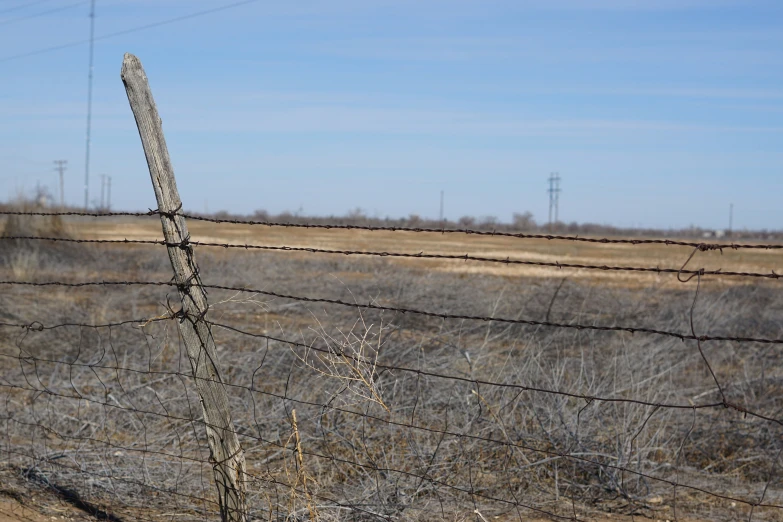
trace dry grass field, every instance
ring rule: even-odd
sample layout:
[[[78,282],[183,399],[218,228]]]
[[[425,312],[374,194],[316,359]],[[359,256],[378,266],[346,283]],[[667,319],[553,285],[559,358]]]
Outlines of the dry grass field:
[[[576,264],[681,268],[691,253],[687,247],[664,245],[635,245],[607,244],[470,235],[350,230],[335,230],[249,226],[192,221],[188,226],[193,240],[206,242],[318,248],[323,249],[461,255],[468,254],[478,256]],[[654,274],[604,273],[595,271],[512,265],[497,265],[477,262],[418,260],[398,261],[407,266],[466,274],[485,274],[507,277],[550,278],[567,277],[574,280],[621,286],[656,285],[677,282],[673,277],[659,277]],[[769,273],[775,269],[779,273],[783,265],[783,256],[776,250],[726,250],[721,251],[699,252],[687,266],[692,269],[726,270]],[[79,237],[94,239],[161,239],[161,233],[157,218],[107,222],[92,220],[79,224]],[[696,241],[713,242],[730,242],[706,239]]]
[[[726,408],[704,358],[709,362],[728,402],[773,419],[781,419],[783,392],[780,345],[721,341],[698,343],[649,334],[556,328],[503,322],[446,319],[211,289],[209,315],[248,468],[248,497],[252,520],[483,520],[541,520],[783,520],[783,509],[748,504],[783,505],[781,424]],[[120,520],[216,520],[218,516],[199,403],[174,321],[148,322],[165,314],[178,300],[175,288],[147,286],[38,287],[7,285],[0,294],[0,322],[7,324],[73,325],[50,329],[0,328],[0,469],[7,490],[28,492],[0,504],[0,518],[21,502],[32,509],[34,492],[45,516],[77,517],[93,508]],[[452,261],[195,247],[203,283],[451,314],[603,326],[630,326],[689,333],[704,335],[783,339],[783,293],[778,280],[708,276],[682,284],[675,274],[645,274]],[[692,252],[685,247],[612,245],[465,235],[274,228],[189,222],[192,240],[274,246],[480,256],[584,264],[680,268]],[[25,242],[2,245],[0,279],[23,281],[169,281],[172,272],[163,246]],[[64,227],[71,237],[98,239],[160,239],[158,218],[73,220]],[[726,250],[696,253],[687,267],[769,273],[783,270],[781,251]],[[295,409],[303,459],[298,461],[292,420]]]

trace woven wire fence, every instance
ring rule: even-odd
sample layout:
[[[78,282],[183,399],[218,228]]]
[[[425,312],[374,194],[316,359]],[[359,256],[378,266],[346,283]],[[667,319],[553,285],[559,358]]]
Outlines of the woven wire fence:
[[[248,520],[605,520],[639,516],[672,520],[780,520],[783,514],[783,487],[779,466],[783,422],[778,352],[783,344],[782,302],[777,273],[695,268],[695,254],[733,250],[765,251],[776,257],[781,244],[719,244],[653,239],[606,239],[477,231],[316,225],[333,233],[370,232],[462,235],[466,243],[491,234],[519,243],[520,256],[502,258],[403,251],[384,251],[189,240],[176,246],[165,241],[79,238],[78,223],[37,228],[9,227],[10,221],[156,217],[150,213],[6,212],[0,286],[0,455],[5,493],[29,503],[28,493],[37,491],[41,509],[55,510],[63,504],[106,520],[215,520],[220,518],[203,415],[193,373],[176,324],[184,319],[166,255],[166,246],[195,250],[211,309],[205,318],[215,339],[235,430],[245,453]],[[582,264],[524,258],[525,240],[628,247],[654,245],[682,250],[681,266]],[[494,266],[527,265],[558,271],[558,277],[526,278],[436,270],[418,261]],[[643,274],[657,279],[643,285],[595,285],[568,276],[580,270],[613,276]],[[291,228],[292,224],[214,219],[185,215],[221,227]]]

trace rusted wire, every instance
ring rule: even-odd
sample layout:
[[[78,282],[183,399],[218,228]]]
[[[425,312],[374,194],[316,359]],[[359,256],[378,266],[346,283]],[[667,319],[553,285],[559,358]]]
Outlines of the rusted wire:
[[[664,239],[599,238],[548,234],[531,234],[490,230],[492,231],[460,228],[440,228],[352,225],[294,223],[212,218],[185,213],[176,214],[187,219],[222,224],[231,224],[273,227],[337,230],[351,230],[451,234],[462,234],[472,236],[492,236],[522,239],[542,239],[552,241],[570,241],[603,244],[683,246],[708,250],[730,250],[749,249],[778,250],[783,249],[783,243],[756,244],[744,243],[712,243]],[[145,212],[120,212],[98,213],[70,212],[22,212],[0,211],[0,215],[68,216],[105,217],[125,216],[140,217],[164,214],[156,209]]]
[[[408,314],[452,320],[464,320],[568,329],[582,331],[623,332],[656,335],[685,340],[742,342],[768,344],[783,344],[783,339],[735,336],[701,335],[697,336],[692,333],[686,333],[643,327],[619,326],[608,326],[574,323],[563,323],[526,319],[460,314],[443,313],[403,307],[382,305],[370,302],[366,303],[350,302],[337,299],[293,295],[261,289],[211,284],[201,284],[203,288],[255,294],[300,302],[329,304],[345,307]],[[118,286],[155,286],[178,287],[173,281],[98,281],[71,283],[57,281],[43,282],[11,281],[0,281],[0,285],[10,285],[40,287],[54,286],[69,287]]]
[[[684,275],[695,276],[699,274],[707,276],[760,278],[777,280],[783,276],[772,270],[768,273],[717,270],[693,270],[685,269],[685,265],[679,269],[672,268],[582,264],[555,261],[550,262],[514,259],[510,257],[496,258],[466,254],[428,254],[423,252],[413,253],[327,249],[320,248],[208,242],[200,241],[188,241],[181,243],[171,243],[161,240],[97,239],[85,239],[30,236],[0,236],[0,240],[27,240],[61,242],[83,244],[127,244],[160,245],[173,248],[184,248],[188,245],[229,249],[299,252],[321,254],[391,258],[426,259],[489,263],[513,265],[535,266],[560,269],[580,269],[613,272],[633,272],[661,274]],[[685,264],[693,257],[692,253]]]

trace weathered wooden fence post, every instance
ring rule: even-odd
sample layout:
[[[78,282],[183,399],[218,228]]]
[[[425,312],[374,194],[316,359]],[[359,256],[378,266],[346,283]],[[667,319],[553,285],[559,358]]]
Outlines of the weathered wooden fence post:
[[[237,437],[229,410],[228,398],[221,376],[215,345],[209,325],[205,320],[208,305],[205,292],[200,283],[200,277],[191,246],[185,220],[179,212],[182,207],[162,129],[162,124],[142,64],[136,56],[125,53],[121,75],[138,128],[153,184],[168,252],[182,304],[182,315],[179,326],[187,351],[201,401],[218,493],[222,521],[246,522],[245,487],[244,483],[245,467],[244,454]]]

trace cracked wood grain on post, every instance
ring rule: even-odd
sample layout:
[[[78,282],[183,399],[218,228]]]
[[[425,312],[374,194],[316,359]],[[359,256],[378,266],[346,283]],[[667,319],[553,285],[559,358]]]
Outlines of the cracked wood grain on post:
[[[182,207],[158,112],[142,64],[136,56],[125,53],[121,75],[141,139],[157,201],[169,257],[181,299],[182,311],[179,326],[188,354],[201,402],[218,494],[222,521],[231,522],[246,522],[245,487],[244,483],[245,465],[244,454],[233,426],[226,390],[222,380],[214,341],[208,324],[205,320],[208,305],[205,291],[202,287],[185,220],[180,211]]]

